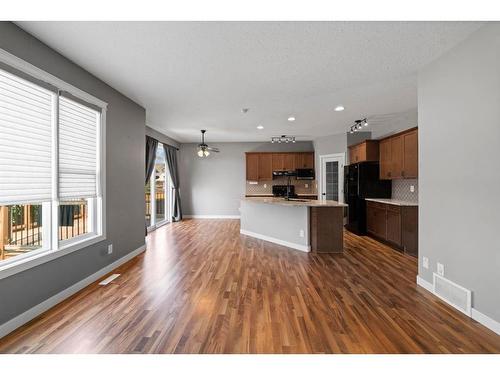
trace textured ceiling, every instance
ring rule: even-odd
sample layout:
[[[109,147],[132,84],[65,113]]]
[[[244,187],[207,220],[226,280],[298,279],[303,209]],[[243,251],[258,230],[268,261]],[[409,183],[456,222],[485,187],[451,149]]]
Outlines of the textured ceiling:
[[[417,106],[416,74],[419,69],[465,38],[482,25],[474,22],[18,22],[19,26],[146,108],[148,125],[182,142],[199,141],[199,129],[208,129],[207,141],[249,141],[268,140],[271,135],[288,134],[304,139],[343,132],[354,119],[412,110]],[[332,111],[338,103],[345,106],[345,112]],[[286,119],[293,115],[297,120],[291,124]],[[243,107],[251,108],[245,115],[241,111]],[[255,129],[261,123],[265,130]]]

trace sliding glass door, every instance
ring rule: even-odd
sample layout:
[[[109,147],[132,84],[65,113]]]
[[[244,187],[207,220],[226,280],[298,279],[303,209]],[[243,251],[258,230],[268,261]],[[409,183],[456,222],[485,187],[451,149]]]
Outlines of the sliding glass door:
[[[146,213],[146,222],[149,231],[170,221],[172,215],[171,214],[172,186],[165,157],[165,152],[162,144],[159,142],[156,153],[155,167],[151,177],[145,187]]]

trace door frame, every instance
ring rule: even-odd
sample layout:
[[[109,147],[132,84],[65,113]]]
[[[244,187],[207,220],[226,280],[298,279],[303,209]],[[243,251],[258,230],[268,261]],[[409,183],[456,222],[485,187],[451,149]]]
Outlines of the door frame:
[[[339,188],[339,198],[338,202],[344,203],[344,174],[343,172],[345,164],[346,156],[346,152],[342,153],[338,153],[321,155],[319,157],[319,175],[318,184],[319,200],[325,200],[326,195],[323,195],[325,187],[326,179],[324,175],[324,169],[326,165],[326,161],[339,161],[339,180],[338,184]]]

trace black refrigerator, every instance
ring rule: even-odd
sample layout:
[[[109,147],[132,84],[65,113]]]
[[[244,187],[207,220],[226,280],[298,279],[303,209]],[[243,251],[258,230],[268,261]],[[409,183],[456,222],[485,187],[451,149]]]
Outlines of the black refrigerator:
[[[391,180],[379,180],[379,162],[364,162],[350,165],[344,166],[344,202],[348,204],[347,213],[347,221],[345,228],[354,233],[362,235],[366,234],[366,203],[365,198],[391,198]]]

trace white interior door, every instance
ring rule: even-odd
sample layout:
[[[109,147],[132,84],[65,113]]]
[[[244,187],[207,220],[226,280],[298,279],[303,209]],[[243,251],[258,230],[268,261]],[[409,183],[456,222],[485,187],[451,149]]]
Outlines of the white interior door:
[[[332,155],[326,155],[320,156],[321,169],[320,182],[320,199],[325,200],[334,200],[340,202],[344,202],[343,185],[345,154],[334,154]]]

